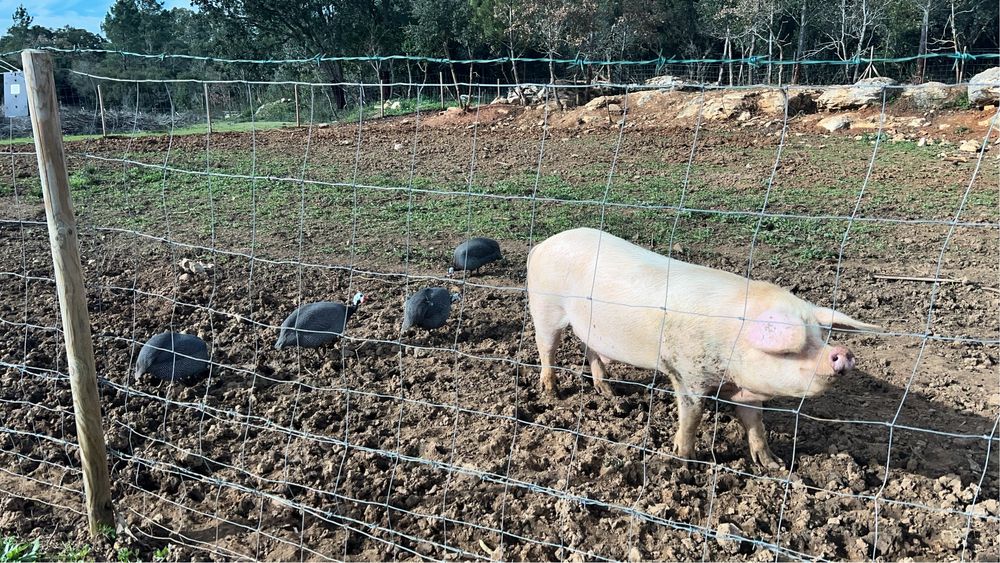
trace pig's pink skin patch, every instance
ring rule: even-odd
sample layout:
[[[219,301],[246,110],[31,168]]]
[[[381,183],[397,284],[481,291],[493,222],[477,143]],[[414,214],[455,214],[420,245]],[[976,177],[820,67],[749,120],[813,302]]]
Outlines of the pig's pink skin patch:
[[[771,309],[765,311],[756,318],[748,323],[747,334],[747,340],[754,348],[769,353],[787,353],[798,352],[804,347],[806,339],[806,329],[802,319],[779,310]]]

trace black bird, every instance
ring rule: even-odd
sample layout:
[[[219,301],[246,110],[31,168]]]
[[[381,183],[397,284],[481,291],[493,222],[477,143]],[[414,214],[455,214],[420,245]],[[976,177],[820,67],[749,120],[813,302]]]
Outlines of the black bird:
[[[161,380],[186,382],[209,370],[209,357],[207,345],[204,341],[195,335],[172,332],[164,332],[151,337],[142,347],[139,353],[135,370],[136,378],[147,373]]]
[[[425,288],[411,295],[405,303],[402,330],[407,330],[414,326],[430,330],[438,328],[444,325],[450,313],[452,303],[460,299],[461,295],[457,293],[452,293],[444,288],[437,287],[435,288]]]
[[[305,304],[299,307],[286,318],[281,326],[275,349],[280,349],[290,347],[317,348],[339,341],[349,320],[366,298],[362,293],[356,293],[350,306],[337,302],[317,302]]]
[[[459,270],[475,271],[486,264],[503,259],[499,243],[492,239],[481,237],[475,237],[464,242],[455,248],[452,267],[448,271],[449,275]]]

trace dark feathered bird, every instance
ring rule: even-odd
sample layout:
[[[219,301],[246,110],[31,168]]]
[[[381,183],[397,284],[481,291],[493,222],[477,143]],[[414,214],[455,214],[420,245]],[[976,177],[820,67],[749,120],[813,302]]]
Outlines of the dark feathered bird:
[[[209,357],[207,345],[203,340],[194,335],[171,332],[165,332],[156,335],[148,340],[140,350],[135,369],[135,376],[138,377],[147,373],[157,378],[172,381],[189,381],[209,370]]]
[[[350,306],[337,302],[315,302],[302,305],[290,314],[284,321],[281,326],[275,348],[280,349],[289,347],[318,348],[339,341],[351,316],[355,313],[359,305],[365,301],[365,296],[361,293],[356,293]]]
[[[402,327],[404,331],[414,326],[430,330],[438,328],[444,325],[450,313],[452,303],[462,297],[457,293],[452,293],[444,288],[426,288],[419,291],[410,296],[405,303]]]
[[[503,259],[499,243],[489,238],[476,237],[463,242],[455,249],[452,266],[449,270],[449,275],[459,270],[474,271],[489,263]]]

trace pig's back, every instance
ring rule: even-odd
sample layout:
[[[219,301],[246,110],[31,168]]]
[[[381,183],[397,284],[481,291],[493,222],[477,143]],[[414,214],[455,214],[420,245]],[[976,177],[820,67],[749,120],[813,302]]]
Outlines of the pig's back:
[[[663,307],[669,283],[670,294],[667,309],[673,309],[687,301],[710,301],[698,307],[708,313],[712,308],[710,302],[723,295],[726,299],[741,298],[746,293],[747,279],[737,275],[665,257],[613,235],[591,228],[578,228],[557,234],[536,245],[529,255],[528,272],[529,290],[556,293],[564,297],[587,298],[593,296],[596,301],[618,302],[658,310]]]
[[[661,340],[683,331],[686,337],[698,338],[699,320],[720,315],[732,316],[733,302],[744,300],[748,281],[740,276],[667,258],[607,233],[585,227],[557,234],[536,246],[529,257],[528,286],[532,301],[540,298],[548,301],[548,306],[561,308],[577,336],[597,352],[609,358],[650,369],[657,368]]]

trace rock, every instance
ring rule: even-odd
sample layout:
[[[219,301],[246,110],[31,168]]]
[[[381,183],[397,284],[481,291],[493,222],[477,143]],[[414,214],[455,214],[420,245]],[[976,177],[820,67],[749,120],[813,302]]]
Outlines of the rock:
[[[836,115],[824,118],[817,123],[817,126],[830,132],[833,132],[842,129],[848,129],[851,125],[851,120],[845,116]]]
[[[608,113],[609,112],[613,114],[618,114],[622,113],[622,106],[613,103],[609,103],[607,106]]]
[[[996,499],[980,500],[977,504],[967,506],[966,511],[974,517],[982,518],[991,515],[995,516],[1000,515],[1000,502]]]
[[[852,129],[867,130],[876,130],[884,126],[877,115],[869,118],[852,122],[851,127]]]
[[[800,90],[793,92],[787,92],[788,115],[792,116],[802,113],[815,113],[817,108],[816,99],[820,94],[820,90]],[[756,103],[758,112],[777,115],[783,115],[785,110],[786,96],[782,94],[781,90],[770,89],[759,93]]]
[[[657,76],[646,80],[644,84],[651,86],[656,86],[660,91],[683,90],[687,85],[684,80],[678,77],[670,75],[665,75],[661,76]]]
[[[974,153],[979,151],[981,147],[979,140],[970,139],[962,142],[958,148],[959,151],[964,152],[969,152]]]
[[[918,147],[922,147],[926,145],[927,143],[927,139],[926,137],[922,137],[918,140],[917,145]]]
[[[981,120],[977,122],[978,126],[983,127],[989,127],[993,121],[997,119],[997,114],[995,114],[988,118]]]
[[[211,268],[211,266],[185,258],[184,258],[179,261],[178,266],[185,272],[192,274],[204,274],[206,270]]]
[[[609,96],[600,96],[595,98],[584,105],[584,110],[595,110],[603,108],[611,103],[619,103],[620,101],[619,97]]]
[[[632,546],[628,552],[626,560],[632,563],[638,563],[646,560],[640,551],[636,546]]]
[[[721,523],[716,530],[717,535],[716,540],[719,546],[728,552],[733,553],[738,552],[743,534],[742,530],[734,524],[730,523]]]
[[[826,89],[819,97],[816,102],[821,109],[834,110],[859,108],[863,106],[875,104],[881,105],[884,92],[888,99],[896,93],[898,84],[894,79],[883,77],[877,77],[860,80],[852,86],[846,87],[837,87]]]
[[[982,72],[972,77],[967,88],[969,104],[979,107],[1000,102],[1000,67],[993,67]]]
[[[901,96],[910,100],[917,109],[938,109],[949,106],[958,98],[961,93],[961,87],[949,85],[939,82],[927,82],[927,83],[916,85],[907,85],[903,87]]]
[[[637,92],[628,95],[628,102],[629,106],[642,107],[661,97],[658,91],[648,91],[644,92]]]

